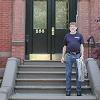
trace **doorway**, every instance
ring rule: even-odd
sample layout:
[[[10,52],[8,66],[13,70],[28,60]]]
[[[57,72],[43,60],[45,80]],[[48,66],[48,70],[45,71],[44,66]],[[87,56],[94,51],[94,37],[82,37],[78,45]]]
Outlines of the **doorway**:
[[[26,38],[26,49],[25,56],[26,54],[26,59],[35,60],[60,60],[62,51],[63,43],[63,39],[65,35],[68,31],[68,26],[70,21],[75,21],[76,19],[76,12],[74,10],[76,6],[75,7],[76,0],[26,0],[26,36],[25,34]],[[74,4],[74,7],[72,7],[70,6]]]

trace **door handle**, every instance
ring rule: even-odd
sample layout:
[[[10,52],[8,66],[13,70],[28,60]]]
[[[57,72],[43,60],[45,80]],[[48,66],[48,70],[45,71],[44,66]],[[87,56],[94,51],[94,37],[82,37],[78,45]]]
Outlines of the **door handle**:
[[[52,35],[54,35],[55,29],[54,31],[54,27],[52,27]]]

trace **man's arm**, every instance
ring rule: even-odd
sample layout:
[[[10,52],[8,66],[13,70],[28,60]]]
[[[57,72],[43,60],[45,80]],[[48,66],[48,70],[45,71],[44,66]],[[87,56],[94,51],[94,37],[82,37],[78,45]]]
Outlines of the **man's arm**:
[[[66,53],[66,46],[65,44],[62,50],[62,54],[61,63],[64,63],[64,57]]]
[[[83,59],[84,55],[84,47],[82,43],[80,47],[81,58]]]

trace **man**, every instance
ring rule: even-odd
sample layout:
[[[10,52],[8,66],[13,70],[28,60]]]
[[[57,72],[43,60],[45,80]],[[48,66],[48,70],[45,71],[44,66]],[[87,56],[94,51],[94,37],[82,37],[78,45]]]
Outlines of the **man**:
[[[70,32],[69,33],[65,35],[64,40],[64,44],[62,52],[62,55],[61,62],[64,63],[64,60],[65,56],[64,58],[65,54],[66,54],[66,96],[70,96],[71,94],[71,80],[72,66],[75,61],[76,63],[76,59],[80,59],[79,58],[83,59],[84,47],[83,48],[84,41],[83,36],[79,33],[77,31],[77,24],[75,22],[71,22],[70,25],[69,30],[70,28]],[[77,90],[76,88],[77,92],[77,96],[81,96],[81,81],[77,80]],[[67,55],[66,53],[67,52]]]

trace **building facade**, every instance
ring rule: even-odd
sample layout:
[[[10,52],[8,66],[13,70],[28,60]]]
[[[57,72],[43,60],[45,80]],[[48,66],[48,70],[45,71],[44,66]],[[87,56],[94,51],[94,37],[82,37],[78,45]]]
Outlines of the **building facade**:
[[[88,57],[87,43],[88,37],[93,36],[96,42],[96,43],[100,43],[100,0],[0,0],[0,67],[5,67],[6,62],[8,57],[16,57],[21,59],[22,60],[26,59],[33,60],[56,60],[60,58],[62,46],[63,37],[68,30],[68,23],[72,21],[76,21],[78,24],[78,30],[83,34],[85,41],[85,57]]]

